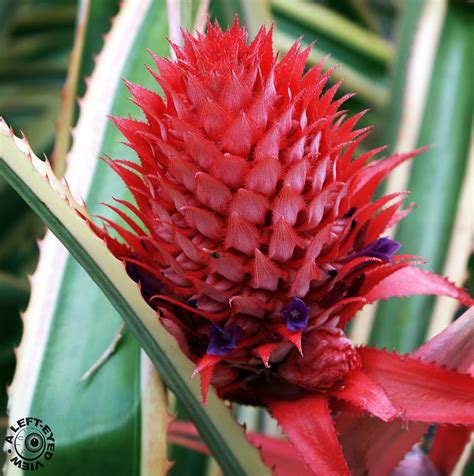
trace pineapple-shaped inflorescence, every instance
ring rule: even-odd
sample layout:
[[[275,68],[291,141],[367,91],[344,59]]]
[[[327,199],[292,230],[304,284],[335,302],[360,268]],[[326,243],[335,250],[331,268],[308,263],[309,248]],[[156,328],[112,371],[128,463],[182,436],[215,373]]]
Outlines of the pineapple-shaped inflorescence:
[[[143,296],[158,312],[163,325],[176,337],[183,351],[195,362],[202,376],[204,399],[209,382],[214,383],[220,395],[238,402],[262,403],[270,392],[273,398],[291,398],[315,391],[324,391],[340,383],[347,373],[361,365],[356,349],[342,331],[346,323],[365,303],[367,294],[378,282],[412,263],[406,256],[395,256],[400,244],[380,235],[407,213],[399,209],[406,194],[402,192],[371,200],[378,185],[394,167],[415,153],[370,161],[383,147],[355,157],[355,151],[370,130],[354,128],[364,112],[349,118],[340,107],[351,95],[334,100],[339,84],[327,88],[330,71],[323,72],[323,62],[304,73],[309,50],[296,44],[279,61],[272,48],[272,32],[263,28],[249,44],[246,31],[235,22],[226,32],[209,23],[207,35],[184,33],[184,46],[173,45],[176,61],[152,56],[160,73],[151,72],[164,93],[164,99],[157,93],[127,82],[135,102],[143,111],[147,120],[112,119],[140,158],[139,164],[120,160],[109,161],[112,168],[122,177],[137,203],[120,202],[142,222],[143,228],[121,210],[112,207],[127,222],[132,232],[105,220],[123,238],[119,242],[102,229],[96,228],[116,256],[125,261],[128,274],[140,284]]]

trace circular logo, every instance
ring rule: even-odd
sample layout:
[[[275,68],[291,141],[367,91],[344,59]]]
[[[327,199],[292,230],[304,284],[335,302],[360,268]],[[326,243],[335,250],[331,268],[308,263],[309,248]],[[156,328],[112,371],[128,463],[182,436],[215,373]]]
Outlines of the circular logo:
[[[31,417],[26,417],[18,420],[9,427],[5,440],[4,450],[10,463],[19,468],[28,471],[36,470],[42,467],[52,458],[55,447],[55,442],[54,435],[50,427],[40,419]]]

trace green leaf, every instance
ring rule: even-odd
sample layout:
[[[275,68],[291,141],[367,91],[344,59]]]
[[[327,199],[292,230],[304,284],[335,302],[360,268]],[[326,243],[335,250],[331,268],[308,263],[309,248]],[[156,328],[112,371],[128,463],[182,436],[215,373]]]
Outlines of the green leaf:
[[[430,150],[414,161],[408,187],[413,192],[411,198],[418,206],[401,224],[395,238],[402,243],[404,253],[416,254],[427,258],[429,268],[440,273],[444,266],[468,154],[470,131],[466,126],[471,120],[473,94],[470,67],[470,52],[472,40],[471,26],[474,12],[467,5],[460,3],[450,3],[445,16],[428,92],[421,128],[416,140],[418,145],[433,145]],[[382,303],[379,307],[370,343],[394,347],[403,352],[409,351],[423,341],[433,307],[433,298],[419,297]]]
[[[56,455],[48,466],[47,474],[151,474],[164,472],[168,464],[166,458],[165,424],[161,423],[167,406],[155,396],[160,390],[158,385],[144,387],[143,382],[152,377],[150,370],[142,360],[139,344],[130,332],[126,332],[116,351],[98,371],[84,383],[78,381],[109,345],[120,324],[120,316],[87,275],[50,234],[42,245],[40,265],[33,279],[33,296],[24,320],[24,334],[18,354],[18,367],[11,393],[12,414],[40,414],[54,429],[57,445]],[[125,3],[121,21],[117,20],[115,33],[111,34],[96,74],[91,78],[91,89],[83,100],[82,119],[76,130],[76,146],[68,158],[69,172],[68,178],[76,193],[84,198],[103,193],[120,196],[124,186],[97,160],[101,151],[118,143],[119,134],[107,125],[107,112],[123,113],[128,103],[126,90],[121,85],[121,78],[126,75],[133,80],[140,80],[147,75],[143,65],[147,57],[146,48],[150,42],[157,42],[159,54],[167,54],[169,50],[164,37],[167,27],[164,2],[133,2]],[[150,426],[158,432],[150,435]],[[149,446],[154,443],[153,453]]]
[[[79,16],[76,27],[76,33],[69,66],[66,82],[63,89],[61,109],[58,123],[52,160],[55,172],[59,174],[63,173],[66,167],[65,159],[71,143],[71,131],[77,120],[78,114],[77,98],[83,96],[86,88],[85,81],[86,77],[91,74],[94,67],[94,57],[101,49],[105,33],[109,30],[112,17],[118,12],[119,0],[82,0],[80,5]]]
[[[394,147],[396,143],[397,135],[401,123],[402,117],[403,99],[405,94],[408,65],[412,51],[416,33],[425,0],[412,0],[408,2],[404,2],[398,22],[396,38],[397,45],[395,59],[393,65],[391,83],[391,98],[384,123],[384,139],[389,146]]]
[[[49,0],[13,2],[2,0],[0,10],[5,9],[7,14],[1,15],[2,23],[6,28],[1,39],[0,64],[0,111],[15,128],[28,134],[30,141],[38,152],[48,152],[53,143],[54,127],[59,105],[59,92],[67,68],[70,45],[72,41],[76,7],[75,0],[58,0],[53,2]]]
[[[260,0],[257,2],[253,0],[230,0],[223,2],[219,0],[212,0],[210,3],[210,11],[218,21],[220,25],[223,29],[232,24],[236,15],[237,15],[240,23],[245,23],[247,29],[250,37],[254,37],[262,25],[266,25],[269,29],[273,21],[270,11],[270,0]]]
[[[392,53],[392,49],[391,44],[382,37],[370,31],[363,28],[339,14],[330,9],[318,4],[301,1],[292,2],[288,2],[284,0],[272,0],[271,3],[276,12],[284,15],[290,19],[313,30],[316,33],[323,34],[330,38],[368,58],[386,65],[391,61]]]

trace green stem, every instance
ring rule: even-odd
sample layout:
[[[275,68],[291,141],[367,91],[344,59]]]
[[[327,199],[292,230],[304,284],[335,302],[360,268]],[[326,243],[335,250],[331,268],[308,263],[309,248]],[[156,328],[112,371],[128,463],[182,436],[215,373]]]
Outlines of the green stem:
[[[363,54],[367,57],[377,61],[383,64],[390,64],[393,54],[391,44],[378,35],[363,28],[329,9],[317,4],[302,2],[290,2],[286,0],[272,0],[271,4],[275,11],[311,29],[317,33],[323,34]]]

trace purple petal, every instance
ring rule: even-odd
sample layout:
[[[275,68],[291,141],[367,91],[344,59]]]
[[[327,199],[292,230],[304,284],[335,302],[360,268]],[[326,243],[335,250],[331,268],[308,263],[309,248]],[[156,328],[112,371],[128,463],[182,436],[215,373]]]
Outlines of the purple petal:
[[[310,309],[306,305],[300,298],[293,297],[290,303],[287,307],[282,310],[282,316],[286,323],[287,328],[291,331],[300,331],[306,328],[308,324],[309,316]]]
[[[351,256],[351,258],[360,257],[365,256],[378,258],[385,261],[391,261],[393,255],[400,249],[401,245],[400,243],[387,237],[382,237],[367,246]]]
[[[405,457],[391,474],[391,476],[440,476],[440,474],[428,457],[420,448],[416,447],[407,453]]]
[[[237,342],[241,335],[242,331],[241,327],[234,325],[229,325],[222,328],[213,323],[211,327],[209,336],[210,338],[207,350],[207,354],[221,356],[226,355],[236,348]]]
[[[131,279],[140,284],[140,289],[143,294],[151,296],[157,294],[161,292],[163,288],[163,284],[156,277],[149,273],[133,262],[126,261],[126,269],[127,273]]]

